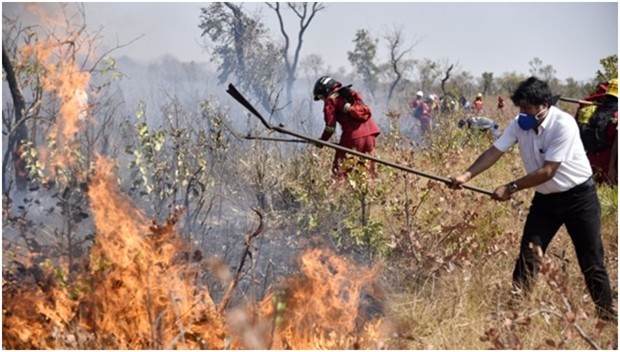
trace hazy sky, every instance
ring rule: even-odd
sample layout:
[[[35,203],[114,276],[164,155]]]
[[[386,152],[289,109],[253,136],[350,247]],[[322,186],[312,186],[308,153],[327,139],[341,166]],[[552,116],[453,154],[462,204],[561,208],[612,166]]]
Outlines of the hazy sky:
[[[497,76],[507,72],[529,73],[529,61],[538,56],[545,65],[551,64],[556,70],[558,79],[572,77],[579,80],[592,79],[600,66],[599,59],[618,53],[618,2],[588,3],[584,2],[518,3],[486,2],[480,3],[459,2],[455,3],[437,2],[430,3],[410,2],[379,3],[375,2],[328,2],[324,10],[317,14],[305,35],[302,56],[318,53],[333,70],[343,66],[346,71],[351,71],[346,52],[354,49],[352,39],[357,29],[368,29],[373,36],[380,39],[380,60],[385,61],[387,57],[386,42],[382,37],[396,28],[402,28],[409,45],[415,44],[411,54],[414,59],[427,58],[457,63],[459,69],[471,72],[476,78],[483,72],[492,72]],[[126,55],[141,60],[149,60],[168,53],[184,61],[208,61],[208,56],[200,45],[200,7],[206,7],[209,3],[197,2],[174,3],[152,2],[127,3],[119,2],[85,3],[87,25],[92,29],[103,28],[103,34],[108,44],[125,43],[144,34],[137,42],[115,52],[117,56]],[[243,5],[249,12],[261,15],[274,38],[281,39],[276,16],[264,3],[252,2]],[[3,13],[25,12],[19,3],[3,3]],[[297,20],[289,11],[287,19],[292,31],[297,25]]]

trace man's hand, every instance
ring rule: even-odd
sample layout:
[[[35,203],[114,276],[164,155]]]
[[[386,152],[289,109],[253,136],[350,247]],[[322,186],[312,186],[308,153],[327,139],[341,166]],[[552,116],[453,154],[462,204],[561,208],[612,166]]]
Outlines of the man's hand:
[[[319,149],[324,147],[324,145],[316,142],[312,144],[316,145],[314,146],[318,148],[319,148]]]
[[[467,171],[455,177],[450,177],[450,181],[451,179],[452,183],[448,184],[448,187],[452,189],[461,189],[463,184],[467,182],[471,179],[471,173]]]
[[[494,191],[492,196],[492,199],[500,201],[506,201],[510,199],[512,194],[509,189],[509,185],[504,185],[497,187]]]

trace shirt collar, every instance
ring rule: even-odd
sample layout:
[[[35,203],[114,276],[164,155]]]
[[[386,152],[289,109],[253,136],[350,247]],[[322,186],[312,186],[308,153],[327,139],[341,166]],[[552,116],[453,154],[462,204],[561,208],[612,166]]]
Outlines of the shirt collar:
[[[539,131],[546,130],[546,129],[550,122],[550,118],[552,114],[552,109],[556,109],[555,108],[554,106],[550,106],[545,117],[541,123],[538,127]]]

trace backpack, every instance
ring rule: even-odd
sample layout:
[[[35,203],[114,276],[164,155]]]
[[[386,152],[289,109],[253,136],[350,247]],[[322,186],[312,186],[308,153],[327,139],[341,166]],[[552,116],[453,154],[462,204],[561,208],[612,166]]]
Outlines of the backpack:
[[[353,119],[364,122],[371,118],[372,114],[369,106],[365,104],[361,98],[360,94],[355,91],[351,89],[351,85],[341,87],[331,96],[335,98],[341,95],[346,101],[343,107],[342,111],[352,117]]]

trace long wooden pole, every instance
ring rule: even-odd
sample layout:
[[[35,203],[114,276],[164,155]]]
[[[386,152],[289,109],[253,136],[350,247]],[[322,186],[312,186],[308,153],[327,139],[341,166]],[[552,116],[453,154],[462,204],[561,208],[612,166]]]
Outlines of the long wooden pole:
[[[584,100],[577,99],[564,97],[560,97],[559,100],[563,100],[562,101],[574,103],[588,105],[601,105],[600,103],[592,101]]]
[[[431,174],[389,161],[385,160],[351,149],[335,144],[285,129],[282,125],[276,126],[269,124],[264,118],[243,96],[232,84],[229,84],[227,92],[236,100],[253,114],[260,119],[263,124],[267,129],[290,135],[310,142],[316,145],[324,146],[341,151],[369,160],[424,177],[449,184],[453,181],[447,178]],[[463,184],[463,188],[491,196],[493,193],[487,190],[472,186]]]

